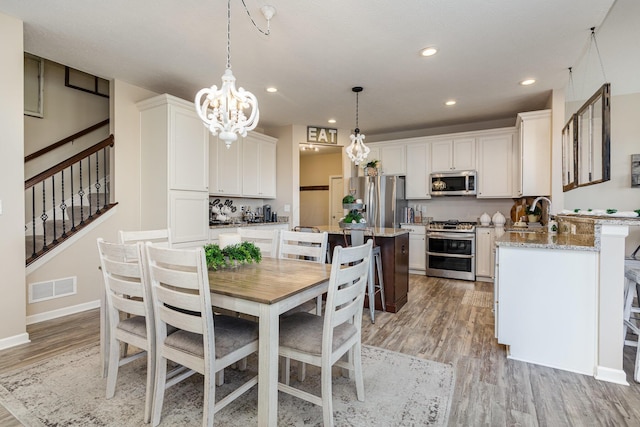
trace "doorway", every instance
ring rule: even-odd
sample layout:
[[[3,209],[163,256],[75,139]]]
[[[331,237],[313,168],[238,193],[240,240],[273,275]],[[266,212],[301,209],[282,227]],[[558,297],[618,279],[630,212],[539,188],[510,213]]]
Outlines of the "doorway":
[[[300,226],[321,226],[329,224],[329,220],[333,213],[330,206],[331,188],[330,182],[332,177],[343,177],[342,160],[343,146],[318,146],[314,145],[314,149],[309,149],[309,144],[301,144],[300,155]],[[341,186],[339,192],[343,191]]]
[[[332,226],[336,226],[341,218],[344,217],[344,210],[342,206],[342,202],[344,190],[343,180],[343,176],[329,176],[329,212],[328,225]]]

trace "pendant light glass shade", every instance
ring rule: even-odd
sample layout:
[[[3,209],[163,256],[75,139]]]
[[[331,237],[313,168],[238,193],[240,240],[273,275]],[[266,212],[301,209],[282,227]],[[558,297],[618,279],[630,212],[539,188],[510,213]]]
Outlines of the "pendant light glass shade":
[[[350,160],[354,162],[355,165],[359,165],[362,161],[366,159],[370,151],[370,150],[364,143],[365,135],[360,133],[358,126],[359,106],[359,99],[358,94],[364,89],[361,87],[353,87],[352,91],[356,93],[356,127],[353,134],[350,135],[351,143],[345,150],[346,153]]]

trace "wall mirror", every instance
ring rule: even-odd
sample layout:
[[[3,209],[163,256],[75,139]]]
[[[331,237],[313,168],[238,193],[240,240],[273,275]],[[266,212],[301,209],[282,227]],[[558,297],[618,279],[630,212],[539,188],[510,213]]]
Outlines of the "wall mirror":
[[[567,191],[577,187],[596,184],[610,180],[610,84],[606,83],[594,93],[594,94],[571,118],[563,129],[562,138],[563,160],[563,190]]]

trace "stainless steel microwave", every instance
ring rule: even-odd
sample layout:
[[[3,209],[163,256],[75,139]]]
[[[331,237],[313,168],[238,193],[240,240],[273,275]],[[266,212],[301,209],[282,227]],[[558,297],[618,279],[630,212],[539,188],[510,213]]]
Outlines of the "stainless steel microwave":
[[[466,170],[460,171],[434,173],[431,174],[431,196],[459,196],[470,195],[472,196],[477,194],[477,174],[475,170]]]

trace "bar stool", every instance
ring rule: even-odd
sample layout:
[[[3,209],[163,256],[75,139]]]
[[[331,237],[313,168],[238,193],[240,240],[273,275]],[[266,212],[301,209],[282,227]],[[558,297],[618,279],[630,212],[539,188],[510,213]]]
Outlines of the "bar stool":
[[[373,239],[372,258],[370,265],[367,289],[371,322],[375,324],[375,293],[380,292],[382,311],[386,311],[385,299],[384,282],[382,268],[381,251],[380,246],[376,246],[375,241],[375,236],[371,230],[372,241]],[[345,242],[345,246],[348,246],[347,235],[347,229],[350,233],[351,237],[351,244],[354,246],[359,246],[364,244],[364,237],[366,229],[361,229],[345,228],[343,231]],[[376,271],[378,275],[378,282],[376,285],[375,275]]]
[[[640,314],[640,307],[632,305],[635,297],[640,305],[640,261],[629,260],[625,262],[625,287],[624,294],[623,331],[624,345],[637,347],[634,374],[634,380],[640,383],[640,323],[639,325],[640,318],[634,315]],[[626,339],[628,330],[639,337],[636,341]]]

